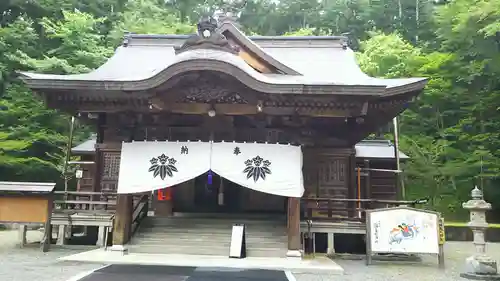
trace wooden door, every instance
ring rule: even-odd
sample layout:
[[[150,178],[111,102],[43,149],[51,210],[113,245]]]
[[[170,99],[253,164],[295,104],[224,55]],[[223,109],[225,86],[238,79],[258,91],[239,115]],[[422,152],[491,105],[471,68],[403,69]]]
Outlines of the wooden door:
[[[349,166],[349,156],[325,155],[318,155],[317,167],[318,171],[318,192],[317,196],[320,198],[337,198],[344,199],[348,198],[349,193],[348,186],[350,175],[348,168]],[[331,213],[332,217],[342,218],[347,217],[349,204],[346,202],[334,202],[329,205],[332,209]],[[321,203],[322,207],[327,208],[327,203]],[[328,215],[328,212],[322,212],[322,215]]]

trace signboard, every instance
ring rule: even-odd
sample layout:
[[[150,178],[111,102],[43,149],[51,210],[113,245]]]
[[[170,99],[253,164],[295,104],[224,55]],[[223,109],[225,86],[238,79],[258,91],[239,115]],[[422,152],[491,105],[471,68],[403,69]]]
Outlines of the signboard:
[[[75,175],[75,176],[77,179],[81,179],[83,176],[83,170],[76,170]]]
[[[439,214],[436,212],[405,207],[390,208],[373,210],[367,212],[367,254],[371,256],[372,253],[432,254],[440,254],[439,237]]]
[[[171,188],[167,188],[169,187],[163,189],[159,189],[157,193],[157,197],[158,201],[170,201],[171,199]]]
[[[446,239],[445,232],[444,220],[441,216],[439,219],[439,245],[444,245]]]
[[[245,258],[246,256],[245,225],[241,224],[234,224],[232,228],[232,232],[230,245],[229,256],[231,258]]]

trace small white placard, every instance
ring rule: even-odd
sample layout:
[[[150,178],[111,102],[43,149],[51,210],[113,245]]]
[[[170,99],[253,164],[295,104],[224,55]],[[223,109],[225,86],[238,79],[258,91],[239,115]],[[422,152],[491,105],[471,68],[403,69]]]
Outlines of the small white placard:
[[[244,230],[244,225],[233,225],[232,230],[231,241],[230,246],[229,257],[240,258],[241,258],[241,252],[243,240]]]

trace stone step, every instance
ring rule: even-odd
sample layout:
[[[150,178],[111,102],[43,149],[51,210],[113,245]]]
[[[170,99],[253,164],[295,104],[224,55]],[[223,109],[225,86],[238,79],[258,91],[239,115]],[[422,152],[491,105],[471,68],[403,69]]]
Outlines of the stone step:
[[[287,220],[277,220],[255,219],[244,219],[240,218],[228,219],[206,218],[187,218],[171,217],[167,218],[153,217],[147,217],[146,219],[147,221],[158,222],[204,222],[227,223],[246,223],[253,224],[251,223],[260,224],[272,224],[281,223],[285,224]]]
[[[128,248],[130,253],[140,253],[163,254],[207,255],[228,256],[229,254],[229,246],[218,246],[202,247],[198,247],[182,246],[172,247],[153,245],[130,245]],[[247,256],[258,257],[284,257],[287,251],[286,249],[276,248],[247,248]]]
[[[285,257],[287,249],[287,240],[286,227],[284,223],[273,221],[234,219],[229,220],[225,219],[195,218],[147,218],[140,226],[129,244],[129,251],[140,253],[179,254],[208,255],[214,255],[227,256],[229,252],[232,228],[233,222],[246,223],[246,233],[247,255],[264,257],[273,256]]]
[[[143,238],[137,239],[135,238],[131,240],[131,244],[140,245],[187,245],[185,244],[194,245],[199,245],[203,246],[208,244],[211,245],[218,245],[222,244],[226,245],[230,245],[230,239],[218,240],[209,240],[205,239],[201,240],[189,239],[163,239],[165,240],[154,238]],[[286,247],[288,241],[282,241],[260,240],[246,240],[247,245],[256,246],[264,248],[270,247],[271,248],[275,247],[279,245]]]
[[[160,222],[144,221],[140,224],[151,226],[162,227],[180,227],[184,226],[193,227],[205,227],[224,226],[231,227],[236,223],[232,222],[214,222],[206,221],[194,222],[176,221]],[[278,227],[282,228],[287,226],[285,224],[275,223],[252,223],[238,222],[239,224],[243,224],[248,227],[272,228]]]
[[[165,235],[174,237],[177,236],[206,236],[204,235],[213,236],[227,236],[227,235],[231,236],[231,231],[210,230],[196,231],[169,230],[163,230],[165,231],[158,230],[140,229],[137,233],[139,235],[145,235],[149,236],[154,235],[154,236],[159,235]],[[254,231],[247,231],[245,233],[247,237],[287,237],[286,233],[282,232],[270,232],[262,231],[258,232]]]
[[[163,234],[180,235],[194,235],[192,236],[201,235],[231,235],[232,232],[227,230],[223,231],[219,229],[200,229],[197,231],[192,229],[188,231],[184,231],[184,229],[149,229],[139,228],[139,232],[144,234],[159,235]],[[287,236],[286,232],[278,231],[245,231],[245,235],[249,236],[266,237]]]
[[[159,244],[166,243],[198,243],[196,242],[203,243],[210,243],[229,242],[231,238],[229,237],[222,237],[218,238],[206,237],[179,238],[175,238],[167,237],[169,238],[159,237],[134,237],[131,241],[137,241],[138,244],[141,241],[155,243]],[[246,239],[247,244],[260,244],[264,245],[283,244],[287,244],[287,239],[266,239],[258,238],[260,239],[253,238],[251,239]]]
[[[193,236],[183,236],[155,235],[145,235],[137,234],[132,238],[138,240],[145,240],[168,241],[205,241],[203,242],[212,241],[223,241],[227,240],[228,242],[231,238],[231,235],[223,236],[211,236],[207,235]],[[254,237],[246,236],[245,238],[247,242],[268,242],[277,243],[282,242],[284,243],[288,241],[287,237]]]
[[[218,232],[220,233],[200,232],[189,232],[191,233],[185,232],[140,232],[140,231],[135,234],[136,237],[167,237],[171,238],[184,237],[231,237],[232,233],[230,232],[224,233]],[[246,238],[264,238],[262,239],[271,238],[286,238],[288,235],[278,234],[260,233],[245,233]]]
[[[174,216],[168,218],[179,219],[207,219],[228,220],[232,220],[236,219],[241,220],[248,220],[275,221],[286,220],[286,214],[268,214],[270,213],[262,214],[249,214],[227,213],[206,213],[208,212],[200,213],[189,213],[175,212]],[[153,218],[166,219],[163,217],[157,217],[152,216]]]
[[[139,226],[144,229],[184,229],[188,230],[193,229],[220,229],[231,230],[233,226],[229,225],[181,225],[163,226],[143,224]],[[270,227],[264,226],[260,226],[254,225],[256,226],[246,226],[246,230],[249,231],[279,231],[286,230],[286,228],[282,226],[268,226]]]
[[[229,252],[229,247],[219,247],[213,245],[209,247],[192,247],[188,246],[168,247],[160,247],[156,245],[130,245],[127,250],[132,253],[137,253],[160,254],[170,254],[203,255],[208,255],[227,256]]]
[[[147,224],[141,223],[141,227],[144,228],[149,228],[153,229],[157,228],[166,229],[208,229],[206,228],[213,229],[232,229],[232,225],[228,224],[229,225],[209,225],[211,224],[204,225],[198,224],[200,225],[186,225],[182,224],[170,225],[157,225]],[[284,226],[272,226],[252,225],[246,225],[246,229],[249,230],[256,230],[260,231],[261,230],[272,231],[286,229]]]

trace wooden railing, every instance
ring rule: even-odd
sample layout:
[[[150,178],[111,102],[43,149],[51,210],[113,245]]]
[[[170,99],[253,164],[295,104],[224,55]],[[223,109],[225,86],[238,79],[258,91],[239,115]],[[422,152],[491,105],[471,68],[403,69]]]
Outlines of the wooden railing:
[[[366,210],[399,206],[404,205],[411,207],[417,207],[417,205],[427,203],[427,199],[422,199],[410,201],[400,200],[359,199],[326,198],[325,198],[303,198],[301,204],[302,202],[303,219],[307,220],[326,221],[350,221],[365,222],[365,212]]]
[[[102,192],[72,192],[56,191],[55,194],[54,207],[54,211],[68,211],[89,212],[114,212],[116,204],[116,193]]]
[[[132,217],[131,235],[133,235],[139,226],[142,220],[147,216],[149,208],[149,201],[150,195],[149,193],[147,194],[143,194],[135,204],[134,202],[134,207]]]

